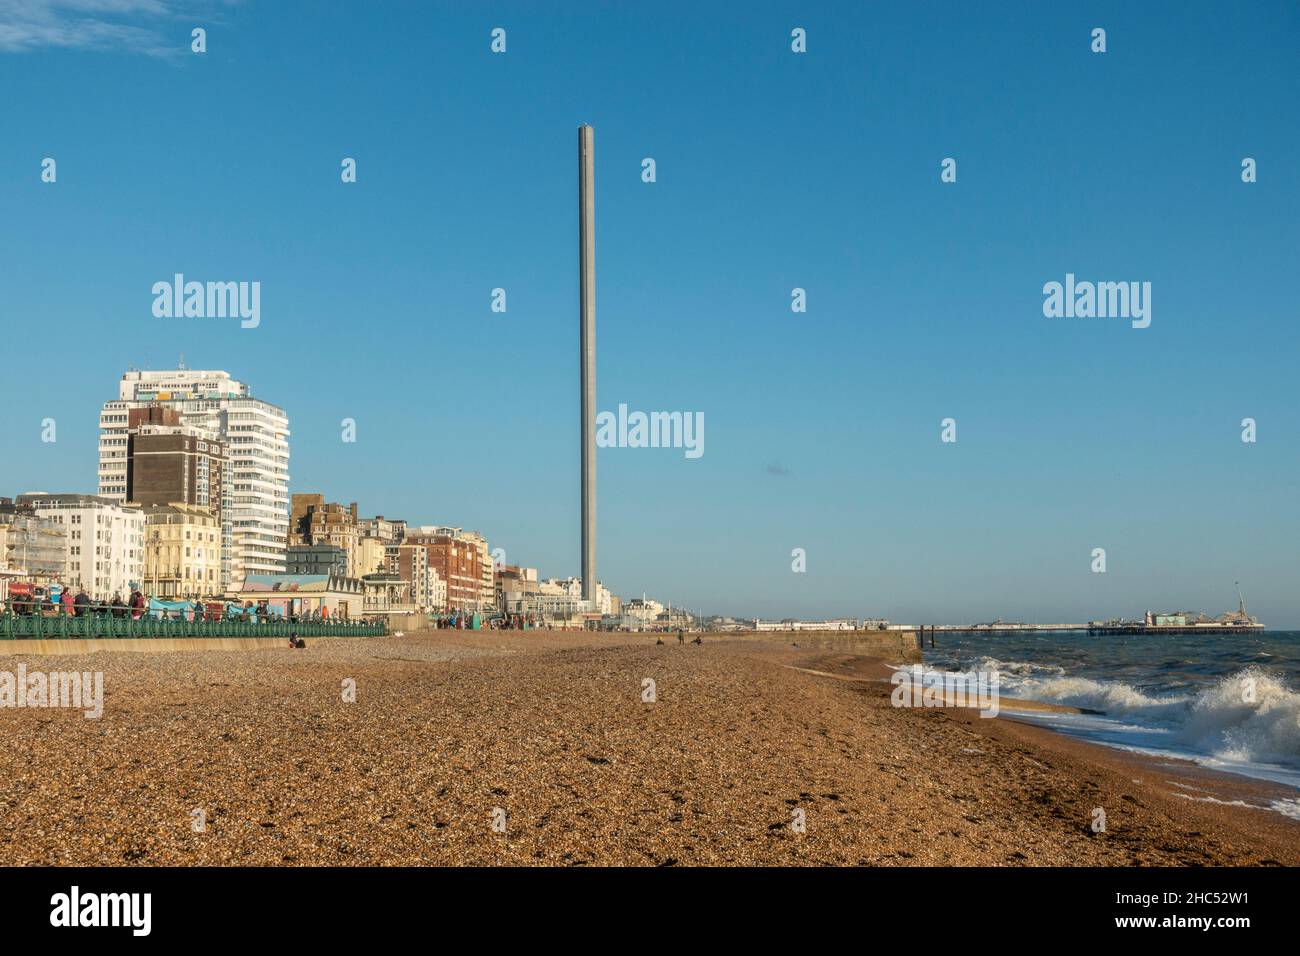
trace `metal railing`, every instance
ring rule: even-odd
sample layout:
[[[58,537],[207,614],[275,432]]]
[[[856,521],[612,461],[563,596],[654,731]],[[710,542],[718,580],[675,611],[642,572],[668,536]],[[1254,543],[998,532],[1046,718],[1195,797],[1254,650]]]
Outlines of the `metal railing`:
[[[59,639],[279,637],[288,638],[292,633],[302,637],[340,637],[383,636],[388,633],[387,622],[328,620],[297,621],[277,619],[254,620],[233,618],[188,620],[175,617],[157,618],[147,614],[134,619],[129,610],[119,616],[112,607],[104,606],[89,606],[79,615],[48,605],[30,605],[17,601],[5,603],[0,609],[0,640],[33,639]]]

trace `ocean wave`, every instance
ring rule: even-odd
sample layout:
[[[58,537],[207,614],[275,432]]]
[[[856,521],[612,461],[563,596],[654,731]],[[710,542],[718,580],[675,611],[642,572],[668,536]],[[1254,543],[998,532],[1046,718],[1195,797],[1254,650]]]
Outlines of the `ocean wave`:
[[[1028,696],[1032,699],[1102,711],[1109,715],[1135,716],[1140,714],[1147,719],[1161,722],[1173,720],[1189,699],[1184,695],[1152,696],[1124,682],[1102,681],[1079,677],[1060,677],[1043,680],[1029,680],[1017,682],[1014,692]]]
[[[982,656],[975,662],[974,669],[999,672],[1001,679],[1013,678],[1020,679],[1027,679],[1051,676],[1063,676],[1066,672],[1065,668],[1059,665],[1020,661],[1005,661],[989,656]]]
[[[1194,752],[1225,761],[1245,763],[1272,763],[1300,767],[1300,694],[1257,667],[1248,667],[1189,694],[1152,695],[1124,683],[1072,677],[1020,681],[1015,689],[1003,687],[1008,695],[1099,710],[1111,717],[1123,717],[1135,723],[1168,731],[1170,740]]]
[[[1219,759],[1249,762],[1263,761],[1300,765],[1300,693],[1291,690],[1275,678],[1256,668],[1247,668],[1220,681],[1198,694],[1188,707],[1188,716],[1178,733],[1180,741],[1198,750],[1204,750]]]
[[[1272,801],[1269,808],[1294,819],[1300,820],[1300,800],[1292,799],[1282,799]]]
[[[1159,731],[1164,744],[1189,754],[1235,764],[1270,764],[1300,769],[1300,694],[1255,664],[1195,689],[1154,691],[1141,689],[1123,681],[1068,676],[1059,665],[1002,660],[986,655],[969,662],[965,670],[998,671],[1001,696],[1059,704],[1102,712],[1107,719],[1104,728],[1112,734],[1139,734],[1145,731]],[[951,674],[962,670],[947,662],[950,666],[927,666],[929,672]]]

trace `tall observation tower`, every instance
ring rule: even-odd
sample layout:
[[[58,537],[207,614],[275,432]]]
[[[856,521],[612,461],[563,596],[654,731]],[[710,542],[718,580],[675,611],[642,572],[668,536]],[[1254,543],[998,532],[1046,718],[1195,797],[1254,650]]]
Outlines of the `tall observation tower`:
[[[596,605],[596,435],[595,300],[594,134],[593,127],[584,124],[578,128],[580,315],[581,417],[581,530],[583,598],[594,611]]]

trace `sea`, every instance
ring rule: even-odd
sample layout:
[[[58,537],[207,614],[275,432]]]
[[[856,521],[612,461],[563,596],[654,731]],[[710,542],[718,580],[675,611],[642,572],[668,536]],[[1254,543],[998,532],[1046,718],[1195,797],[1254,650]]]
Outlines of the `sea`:
[[[1078,738],[1138,752],[1186,759],[1209,768],[1272,781],[1300,790],[1300,631],[1266,631],[1250,635],[1141,635],[1090,637],[1085,632],[999,635],[959,632],[939,633],[935,648],[925,647],[925,668],[939,672],[998,671],[1001,696],[1086,708],[1102,714],[1016,713],[1015,719],[1044,726]],[[1300,815],[1300,802],[1292,800],[1289,815]]]

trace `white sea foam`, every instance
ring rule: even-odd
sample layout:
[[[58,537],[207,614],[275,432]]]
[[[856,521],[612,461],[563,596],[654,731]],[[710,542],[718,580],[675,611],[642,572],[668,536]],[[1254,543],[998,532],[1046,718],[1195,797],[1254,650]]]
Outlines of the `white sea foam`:
[[[1151,719],[1158,720],[1177,713],[1178,709],[1185,706],[1188,698],[1177,695],[1162,697],[1151,696],[1123,682],[1098,681],[1080,677],[1061,677],[1044,680],[1027,680],[1017,689],[1034,699],[1103,711],[1109,715],[1131,716],[1140,713]]]
[[[1193,694],[1151,695],[1122,682],[1099,681],[1075,677],[1025,681],[1005,692],[1014,697],[1018,693],[1036,699],[1103,711],[1108,717],[1121,717],[1136,724],[1168,731],[1170,741],[1193,752],[1231,763],[1269,763],[1300,768],[1300,694],[1263,671],[1252,666],[1222,678]]]
[[[1270,809],[1295,819],[1300,820],[1300,800],[1294,799],[1279,799],[1271,802]]]
[[[1175,791],[1173,795],[1197,802],[1202,802],[1234,807],[1241,807],[1274,811],[1300,821],[1300,800],[1294,799],[1278,799],[1270,801],[1267,805],[1250,803],[1239,799],[1229,800],[1224,800],[1211,796],[1193,796]]]
[[[1005,661],[986,655],[977,659],[973,669],[988,671],[996,670],[1005,677],[1028,679],[1051,676],[1063,676],[1066,672],[1064,668],[1059,665],[1019,661]]]
[[[1188,716],[1179,733],[1180,741],[1199,751],[1206,751],[1223,760],[1249,762],[1265,761],[1291,765],[1300,764],[1300,695],[1274,678],[1255,668],[1250,668],[1221,680],[1198,695],[1189,708]]]
[[[1242,807],[1257,809],[1267,809],[1259,804],[1252,804],[1239,799],[1229,800],[1224,800],[1211,796],[1195,796],[1175,791],[1172,795],[1196,802],[1202,802],[1216,804],[1225,806]]]
[[[1266,765],[1300,770],[1300,694],[1263,670],[1253,666],[1224,677],[1192,693],[1151,693],[1122,682],[1067,676],[1058,667],[1002,661],[983,656],[976,666],[1001,672],[1003,695],[1102,711],[1108,720],[1071,721],[1071,729],[1121,745],[1124,737],[1158,731],[1161,750],[1229,765]],[[1134,741],[1139,746],[1150,746],[1154,741]]]

